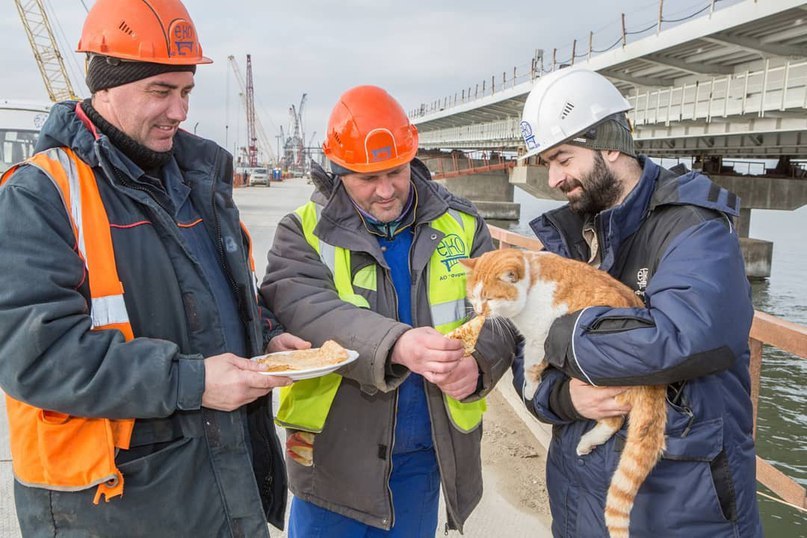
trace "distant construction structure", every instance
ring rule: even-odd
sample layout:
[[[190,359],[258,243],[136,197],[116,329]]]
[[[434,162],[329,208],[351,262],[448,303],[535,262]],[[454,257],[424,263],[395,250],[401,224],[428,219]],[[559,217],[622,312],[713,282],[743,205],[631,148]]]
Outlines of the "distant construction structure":
[[[51,102],[57,102],[65,100],[76,100],[80,97],[75,91],[67,72],[63,57],[60,51],[44,6],[41,0],[15,0],[15,5],[19,14],[37,64]]]
[[[281,136],[284,141],[283,146],[282,168],[288,173],[294,175],[306,175],[308,164],[306,157],[303,121],[302,116],[307,96],[306,92],[302,95],[298,108],[293,103],[289,109],[289,121],[288,136],[283,138],[283,132],[281,126]]]
[[[245,80],[240,67],[234,56],[230,55],[228,59],[241,91],[242,102],[246,114],[247,136],[246,145],[240,148],[236,156],[237,166],[253,168],[260,165],[273,166],[277,163],[277,158],[265,130],[255,109],[255,96],[252,69],[251,55],[247,53],[246,58],[247,71]]]

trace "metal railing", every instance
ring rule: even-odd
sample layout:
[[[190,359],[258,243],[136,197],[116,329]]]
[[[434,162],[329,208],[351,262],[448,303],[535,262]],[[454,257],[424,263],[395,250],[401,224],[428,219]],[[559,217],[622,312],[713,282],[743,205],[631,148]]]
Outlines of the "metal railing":
[[[807,106],[807,61],[786,59],[781,65],[771,65],[771,60],[767,58],[762,69],[691,82],[675,87],[653,89],[626,96],[632,107],[629,117],[634,125],[640,126],[702,119],[709,123],[713,117],[725,118],[731,116],[753,114],[759,117],[765,117],[766,112],[783,111],[790,109],[802,110]]]
[[[803,359],[807,358],[807,327],[778,318],[756,310],[750,333],[749,342],[751,353],[750,364],[751,386],[751,397],[753,408],[753,431],[756,438],[756,431],[761,372],[763,367],[762,358],[763,345],[769,345]],[[782,500],[801,509],[807,509],[807,489],[759,456],[757,456],[757,481],[767,487]],[[544,248],[539,240],[521,235],[501,228],[488,225],[493,238],[499,241],[499,248],[517,247],[534,250]]]
[[[664,0],[658,0],[658,16],[652,23],[638,25],[629,29],[627,25],[625,13],[621,13],[619,35],[614,41],[612,35],[605,38],[610,40],[609,45],[598,49],[594,43],[595,35],[609,33],[610,28],[595,32],[589,31],[586,48],[576,38],[569,47],[562,49],[552,48],[551,58],[545,56],[543,49],[536,49],[529,65],[514,66],[512,70],[503,70],[500,77],[496,74],[454,93],[421,105],[408,111],[409,118],[415,119],[501,92],[525,82],[531,81],[543,75],[565,67],[574,65],[576,60],[589,60],[594,56],[628,44],[628,40],[649,35],[653,32],[657,34],[663,30],[697,17],[706,16],[711,17],[718,4],[729,5],[738,1],[726,0],[704,0],[698,9],[683,16],[664,17]]]

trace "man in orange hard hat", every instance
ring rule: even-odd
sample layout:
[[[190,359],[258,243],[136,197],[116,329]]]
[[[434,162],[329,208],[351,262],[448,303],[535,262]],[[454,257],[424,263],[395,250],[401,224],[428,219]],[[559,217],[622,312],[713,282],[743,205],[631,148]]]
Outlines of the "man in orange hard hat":
[[[4,173],[0,190],[0,266],[4,279],[0,299],[0,386],[6,392],[17,512],[23,536],[268,536],[268,522],[282,528],[286,496],[285,468],[271,416],[270,390],[291,382],[288,378],[263,376],[259,366],[246,358],[263,352],[305,347],[309,344],[286,332],[258,306],[249,242],[232,199],[232,157],[216,144],[178,129],[186,118],[196,65],[212,62],[203,56],[194,25],[179,0],[97,0],[87,16],[78,50],[88,54],[87,83],[93,96],[83,101],[55,104],[42,130],[34,157]]]
[[[516,335],[508,325],[484,325],[472,355],[465,355],[461,342],[443,336],[468,319],[464,272],[458,260],[479,255],[493,248],[488,230],[472,204],[431,181],[428,169],[415,158],[419,136],[400,105],[382,88],[361,85],[342,94],[331,115],[324,149],[334,175],[314,166],[313,174],[317,189],[311,201],[280,221],[260,294],[288,329],[317,344],[331,338],[360,353],[359,359],[337,373],[281,388],[277,421],[287,428],[287,462],[293,499],[289,527],[289,537],[355,537],[360,536],[435,537],[441,483],[447,508],[447,529],[461,529],[482,495],[480,452],[484,398],[510,364],[517,348]]]

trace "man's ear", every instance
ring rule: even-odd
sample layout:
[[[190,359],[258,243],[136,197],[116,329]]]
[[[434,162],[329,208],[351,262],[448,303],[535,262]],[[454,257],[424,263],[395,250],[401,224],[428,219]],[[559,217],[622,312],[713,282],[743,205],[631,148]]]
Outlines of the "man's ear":
[[[616,150],[600,150],[602,156],[603,156],[604,160],[610,163],[614,163],[622,153]]]

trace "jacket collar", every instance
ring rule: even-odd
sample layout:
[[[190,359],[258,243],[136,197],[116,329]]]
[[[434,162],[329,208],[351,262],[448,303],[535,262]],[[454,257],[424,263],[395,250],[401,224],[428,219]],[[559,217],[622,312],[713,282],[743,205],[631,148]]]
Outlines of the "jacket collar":
[[[600,232],[603,251],[601,269],[609,271],[615,261],[615,256],[623,241],[635,233],[651,213],[665,205],[692,205],[722,212],[735,217],[739,214],[739,200],[735,195],[713,183],[707,176],[695,171],[679,176],[661,167],[645,156],[637,158],[642,166],[642,175],[637,185],[621,204],[602,212],[595,217],[597,228]],[[587,259],[589,249],[582,238],[583,219],[569,210],[568,204],[542,215],[530,222],[530,226],[547,250],[578,259]]]
[[[601,269],[607,271],[614,265],[615,255],[624,240],[636,232],[644,219],[662,169],[651,160],[640,155],[639,160],[642,167],[642,174],[638,183],[621,204],[608,209],[595,216],[596,227],[600,235],[602,254]],[[568,204],[546,213],[530,222],[530,226],[544,245],[546,249],[566,256],[585,260],[588,256],[588,248],[582,237],[583,218],[570,211]]]
[[[40,133],[36,148],[37,152],[56,147],[68,147],[74,150],[81,159],[93,167],[101,167],[106,169],[105,164],[112,165],[135,179],[143,172],[110,143],[108,136],[96,131],[86,118],[76,113],[76,101],[65,101],[54,105]],[[214,143],[181,130],[176,133],[174,140],[174,157],[185,179],[195,183],[214,183],[216,190],[232,191],[232,157],[222,148]]]
[[[324,206],[321,213],[320,220],[315,230],[315,234],[329,244],[355,250],[375,251],[378,247],[376,239],[370,235],[339,177],[335,176],[332,180],[330,196],[326,199],[327,190],[326,186],[319,186],[312,198],[314,202]],[[475,213],[472,206],[460,199],[455,198],[445,189],[432,181],[427,168],[415,158],[411,165],[411,180],[417,199],[417,210],[415,214],[414,227],[438,218],[449,209],[449,203],[469,206],[460,210]]]

